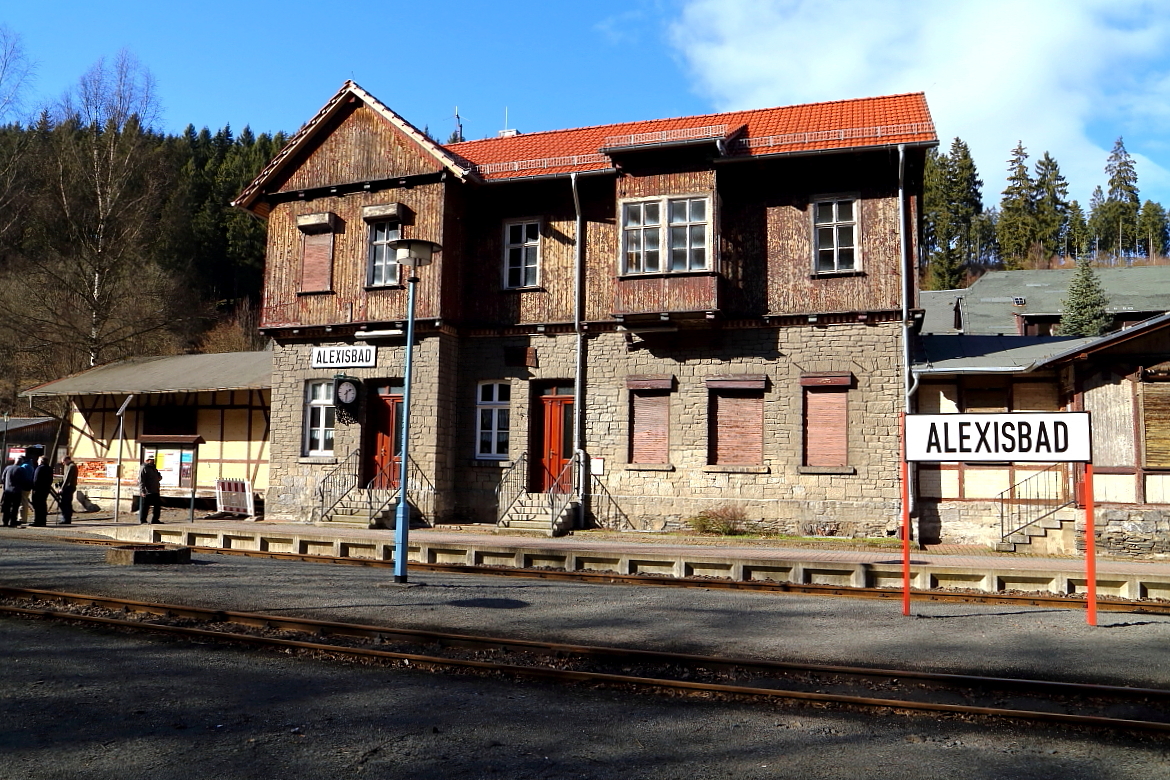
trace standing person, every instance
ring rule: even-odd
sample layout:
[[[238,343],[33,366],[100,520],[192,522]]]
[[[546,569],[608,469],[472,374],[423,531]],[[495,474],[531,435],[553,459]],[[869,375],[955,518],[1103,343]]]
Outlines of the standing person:
[[[139,524],[146,524],[147,508],[153,506],[153,515],[151,523],[156,524],[160,523],[161,504],[161,475],[155,465],[153,459],[148,459],[144,463],[140,471],[138,479],[139,501]]]
[[[18,465],[22,472],[20,514],[20,519],[21,523],[27,524],[30,507],[30,493],[33,484],[35,473],[35,468],[32,457],[26,454],[22,456],[18,462]]]
[[[34,514],[32,525],[40,527],[47,525],[47,499],[52,486],[53,478],[52,467],[47,456],[40,456],[34,472],[31,500]]]
[[[61,515],[60,524],[71,524],[73,511],[72,500],[77,487],[78,470],[76,465],[69,456],[65,456],[62,461],[63,467],[63,473],[60,485],[58,501]]]
[[[18,519],[22,495],[23,479],[23,472],[13,459],[9,457],[1,476],[3,487],[3,491],[0,497],[0,515],[2,515],[4,527],[18,528]]]

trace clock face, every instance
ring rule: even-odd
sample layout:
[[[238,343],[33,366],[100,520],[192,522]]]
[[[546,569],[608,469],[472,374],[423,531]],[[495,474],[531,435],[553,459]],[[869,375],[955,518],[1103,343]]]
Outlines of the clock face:
[[[347,381],[339,384],[337,391],[338,399],[343,403],[349,404],[353,402],[357,394],[357,389],[353,383]]]

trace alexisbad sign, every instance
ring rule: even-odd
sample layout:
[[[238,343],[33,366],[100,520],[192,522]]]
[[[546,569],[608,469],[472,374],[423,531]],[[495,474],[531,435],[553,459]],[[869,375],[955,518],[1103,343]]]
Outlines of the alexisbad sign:
[[[1086,412],[1054,412],[1043,413],[959,414],[907,415],[905,419],[905,460],[913,462],[937,462],[952,461],[975,462],[1090,462],[1092,458],[1090,415]]]
[[[363,367],[375,367],[377,355],[376,347],[367,345],[359,346],[345,346],[313,347],[311,355],[311,368],[340,368]]]

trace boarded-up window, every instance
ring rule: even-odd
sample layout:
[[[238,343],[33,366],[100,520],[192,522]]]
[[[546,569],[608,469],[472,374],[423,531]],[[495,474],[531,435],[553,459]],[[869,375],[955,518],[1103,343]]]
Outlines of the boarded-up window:
[[[763,463],[763,422],[764,390],[746,390],[718,389],[710,391],[709,434],[709,463],[716,465],[759,465]]]
[[[322,233],[307,233],[303,235],[302,254],[301,292],[327,292],[332,290],[333,243],[334,235],[331,231]]]
[[[804,465],[816,467],[835,467],[848,465],[848,415],[847,410],[848,386],[804,386]]]
[[[669,448],[669,392],[660,390],[637,390],[630,393],[630,435],[629,462],[636,464],[666,464],[670,463]]]
[[[1047,412],[1060,411],[1060,407],[1057,386],[1054,381],[1041,383],[1032,382],[1028,383],[1014,383],[1012,390],[1012,410],[1020,412]]]
[[[1108,467],[1134,467],[1136,463],[1135,431],[1134,427],[1135,401],[1132,383],[1128,379],[1108,371],[1083,378],[1083,408],[1091,413],[1092,425],[1093,462],[1095,466]]]
[[[1158,382],[1141,384],[1142,398],[1144,442],[1144,465],[1149,468],[1170,468],[1170,383]]]

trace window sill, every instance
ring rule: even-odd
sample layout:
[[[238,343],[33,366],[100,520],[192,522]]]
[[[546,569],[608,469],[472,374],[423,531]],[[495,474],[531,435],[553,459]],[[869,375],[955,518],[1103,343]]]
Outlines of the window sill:
[[[618,280],[629,280],[678,277],[719,276],[716,271],[706,270],[668,271],[664,271],[649,273],[623,273],[618,276]]]
[[[398,283],[393,284],[377,285],[364,285],[363,289],[367,292],[389,290],[400,290],[405,289],[405,285]]]
[[[675,467],[671,464],[656,464],[630,463],[625,465],[626,471],[640,471],[665,472],[674,471]]]
[[[841,278],[867,276],[864,271],[855,270],[853,271],[814,272],[810,275],[810,279]]]
[[[501,288],[501,292],[508,293],[546,292],[547,292],[546,288],[540,285],[534,285],[532,286],[508,287]]]
[[[300,464],[323,465],[330,465],[338,463],[339,459],[335,456],[323,456],[303,456],[299,457],[297,462]]]
[[[762,465],[708,465],[703,467],[703,472],[708,473],[736,473],[759,474],[765,474],[770,473],[769,467]]]
[[[856,468],[848,466],[830,466],[826,467],[806,466],[800,466],[797,470],[798,473],[803,474],[838,475],[856,475]]]
[[[336,291],[330,290],[301,290],[296,293],[297,296],[306,296],[329,295],[334,295]]]
[[[471,460],[470,465],[474,467],[491,467],[493,468],[508,467],[512,466],[512,461],[506,458],[493,459],[491,458],[480,457]]]

